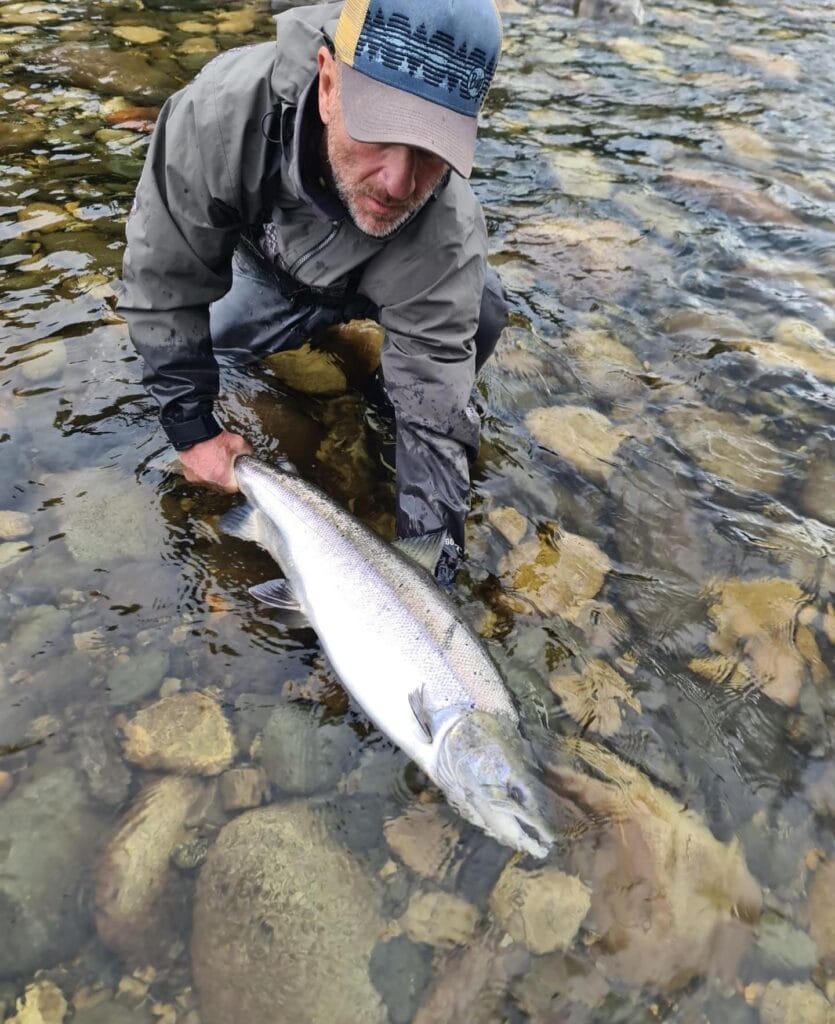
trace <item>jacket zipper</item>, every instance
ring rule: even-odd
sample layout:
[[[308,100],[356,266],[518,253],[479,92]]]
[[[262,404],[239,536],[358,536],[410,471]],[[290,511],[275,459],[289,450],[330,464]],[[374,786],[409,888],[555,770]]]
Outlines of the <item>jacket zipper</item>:
[[[288,274],[295,275],[297,271],[329,244],[334,239],[341,229],[342,224],[341,220],[333,223],[332,227],[327,236],[316,245],[308,252],[299,257],[288,270]]]

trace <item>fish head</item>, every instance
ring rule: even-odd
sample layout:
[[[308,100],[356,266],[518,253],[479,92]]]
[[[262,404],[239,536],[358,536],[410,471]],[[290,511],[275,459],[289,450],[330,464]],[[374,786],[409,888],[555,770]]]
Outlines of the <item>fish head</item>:
[[[543,812],[545,801],[544,786],[535,774],[533,755],[514,721],[507,717],[480,711],[472,711],[460,717],[447,729],[440,742],[437,765],[439,781],[448,799],[464,817],[507,846],[540,858],[545,857],[556,837]]]

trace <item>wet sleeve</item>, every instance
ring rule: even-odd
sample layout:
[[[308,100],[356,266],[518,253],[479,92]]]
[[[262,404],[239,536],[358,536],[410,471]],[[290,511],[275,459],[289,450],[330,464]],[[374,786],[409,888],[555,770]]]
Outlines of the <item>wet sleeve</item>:
[[[217,81],[224,67],[218,60],[206,68],[197,79],[165,104],[155,130],[128,221],[120,311],[125,315],[133,343],[144,361],[144,384],[159,404],[162,424],[175,447],[182,448],[216,434],[220,429],[211,413],[218,391],[218,370],[210,341],[208,305],[226,293],[231,283],[231,258],[246,216],[238,167],[246,155],[247,120],[245,106],[237,121],[225,119],[224,100]]]

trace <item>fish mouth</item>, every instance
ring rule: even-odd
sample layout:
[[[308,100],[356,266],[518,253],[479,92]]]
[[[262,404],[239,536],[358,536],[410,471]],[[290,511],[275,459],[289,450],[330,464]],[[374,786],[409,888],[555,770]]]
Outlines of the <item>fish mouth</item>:
[[[552,836],[542,832],[535,826],[521,817],[515,815],[515,821],[522,834],[530,841],[525,844],[528,852],[541,859],[545,857],[549,852],[554,840]]]

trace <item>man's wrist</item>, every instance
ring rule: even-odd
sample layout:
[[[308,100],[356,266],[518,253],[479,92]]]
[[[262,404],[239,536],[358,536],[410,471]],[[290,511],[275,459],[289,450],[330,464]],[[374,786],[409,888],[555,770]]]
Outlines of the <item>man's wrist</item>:
[[[162,426],[170,442],[176,451],[184,451],[203,441],[209,440],[223,432],[223,428],[211,412],[210,412],[182,422],[163,422]]]

